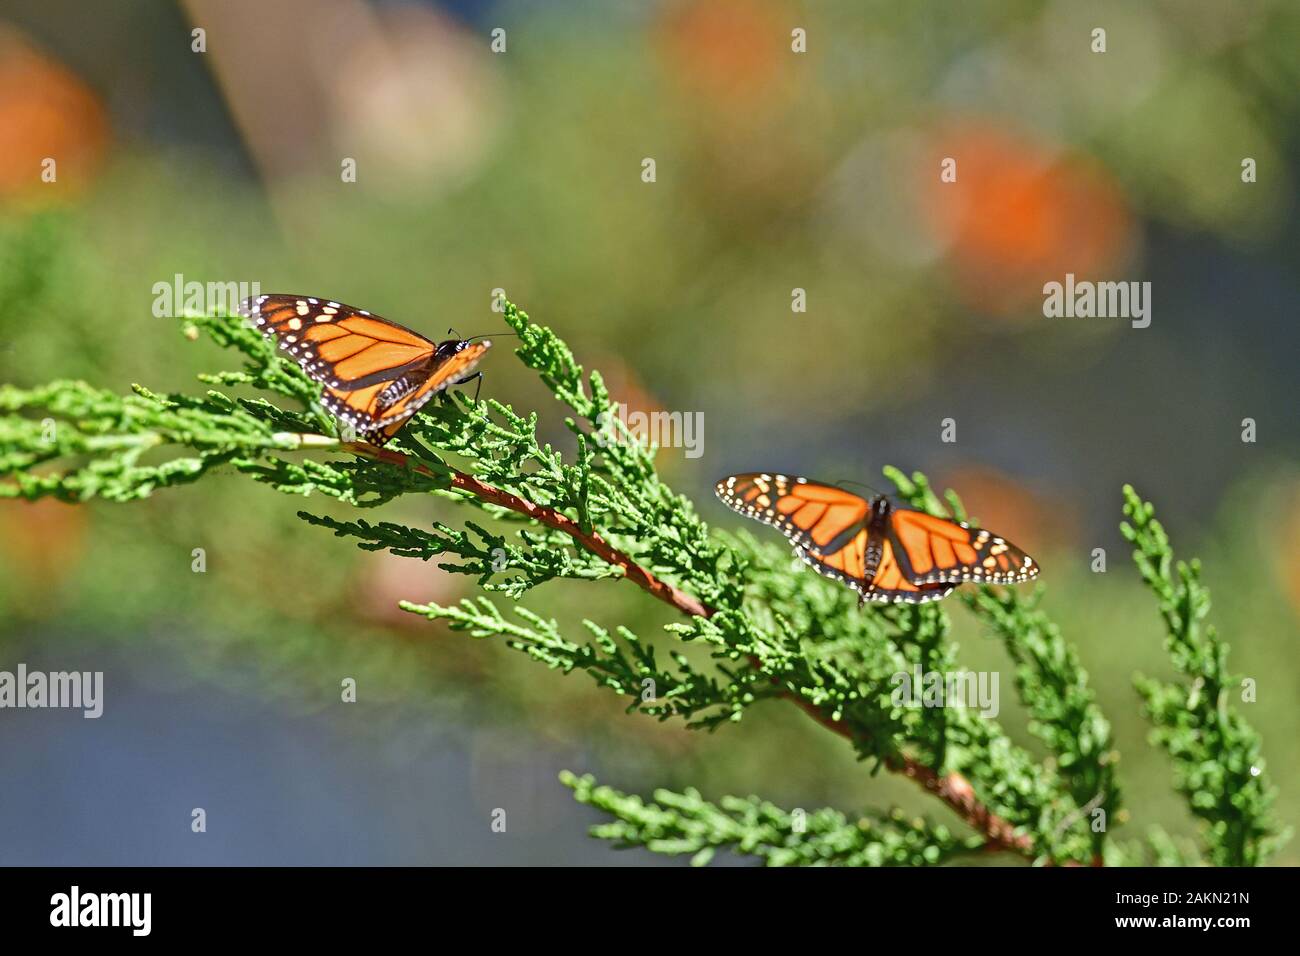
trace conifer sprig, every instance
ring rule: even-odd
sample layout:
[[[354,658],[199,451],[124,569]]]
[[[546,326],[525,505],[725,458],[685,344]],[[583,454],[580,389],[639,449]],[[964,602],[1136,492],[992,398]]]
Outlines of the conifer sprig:
[[[691,855],[691,865],[707,865],[719,849],[755,857],[768,866],[931,866],[982,849],[983,841],[977,837],[960,838],[947,828],[919,818],[910,818],[899,809],[883,813],[864,813],[854,820],[833,809],[787,811],[757,797],[723,797],[717,804],[706,800],[693,788],[680,793],[659,789],[652,804],[597,783],[590,775],[579,776],[565,772],[560,780],[573,790],[575,799],[609,814],[614,821],[592,827],[591,834],[622,848],[639,846],[664,855]]]
[[[1290,835],[1275,820],[1271,808],[1277,792],[1268,782],[1259,736],[1232,703],[1243,690],[1245,679],[1228,671],[1228,646],[1207,621],[1211,597],[1200,579],[1200,561],[1176,561],[1166,532],[1154,515],[1154,508],[1126,484],[1122,533],[1134,546],[1133,558],[1143,579],[1156,596],[1167,634],[1165,644],[1175,668],[1187,681],[1165,681],[1138,675],[1134,682],[1145,704],[1144,712],[1153,724],[1152,739],[1168,753],[1174,763],[1175,783],[1194,815],[1204,821],[1208,860],[1218,866],[1257,866]]]

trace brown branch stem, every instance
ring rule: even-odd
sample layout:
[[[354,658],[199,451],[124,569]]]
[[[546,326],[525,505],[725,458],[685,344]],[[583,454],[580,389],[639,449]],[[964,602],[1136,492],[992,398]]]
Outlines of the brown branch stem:
[[[539,506],[455,469],[448,469],[450,485],[484,500],[527,516],[546,526],[569,535],[583,547],[612,565],[622,569],[625,577],[660,600],[688,615],[710,617],[715,611],[690,595],[657,578],[628,555],[608,543],[597,532],[584,530],[578,523],[553,509]],[[941,775],[910,757],[900,754],[884,760],[887,769],[912,780],[950,807],[969,825],[987,838],[989,848],[1031,855],[1033,850],[1032,838],[1021,833],[979,801],[969,780],[955,771]],[[448,478],[401,453],[366,443],[341,443],[340,447],[359,456],[406,468],[435,479]],[[799,696],[787,692],[783,695],[794,702],[820,724],[852,742],[855,733],[845,721],[829,717],[813,704]]]

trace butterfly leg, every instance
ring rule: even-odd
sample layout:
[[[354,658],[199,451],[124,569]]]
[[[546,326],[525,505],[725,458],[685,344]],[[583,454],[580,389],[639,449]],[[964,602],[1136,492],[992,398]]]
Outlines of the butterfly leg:
[[[477,404],[484,372],[480,371],[451,384],[458,386],[465,384],[472,380],[478,380],[473,401]]]

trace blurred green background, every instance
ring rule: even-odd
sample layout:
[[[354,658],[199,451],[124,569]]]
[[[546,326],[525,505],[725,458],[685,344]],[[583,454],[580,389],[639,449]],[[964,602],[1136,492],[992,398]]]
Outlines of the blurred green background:
[[[23,385],[75,377],[112,389],[198,390],[195,373],[230,367],[233,359],[153,314],[156,282],[239,282],[351,302],[434,336],[499,330],[495,288],[556,329],[631,408],[704,413],[703,457],[664,450],[662,472],[720,525],[740,522],[711,499],[712,482],[730,471],[769,469],[878,483],[882,464],[921,470],[1041,561],[1049,609],[1077,645],[1120,745],[1131,838],[1151,824],[1193,833],[1164,757],[1146,744],[1131,673],[1168,674],[1156,604],[1140,587],[1117,529],[1124,480],[1155,502],[1181,556],[1201,556],[1235,670],[1258,680],[1258,702],[1242,706],[1260,730],[1286,821],[1300,820],[1300,649],[1296,276],[1300,7],[1286,0],[1161,2],[797,3],[778,0],[626,3],[116,2],[5,1],[0,34],[0,381]],[[397,611],[397,600],[453,602],[470,583],[417,561],[361,552],[294,517],[304,504],[229,473],[128,506],[9,503],[0,508],[0,668],[104,669],[105,715],[0,711],[0,799],[0,863],[651,862],[648,853],[616,854],[581,835],[593,818],[553,778],[564,767],[634,791],[695,785],[707,795],[757,793],[789,807],[900,805],[952,819],[912,785],[855,765],[849,748],[791,707],[767,703],[713,736],[632,716],[582,675],[565,679],[508,650]],[[669,612],[629,585],[559,582],[530,595],[529,607],[577,626],[582,617],[652,635]],[[1042,317],[1042,286],[1070,272],[1082,278],[1152,282],[1153,323]],[[485,393],[542,414],[557,441],[564,431],[554,401],[500,348],[487,363]],[[954,607],[964,664],[1002,672],[1002,720],[1032,752],[1004,654]],[[382,516],[415,525],[459,516],[442,500],[400,500]],[[193,806],[209,811],[206,839],[189,834]],[[339,703],[339,681],[358,679],[359,703]],[[507,834],[489,832],[495,807],[508,809]],[[957,419],[957,443],[940,442],[940,420]],[[939,181],[943,158],[957,158],[957,183]],[[57,182],[40,181],[43,158],[57,157]],[[1106,549],[1107,573],[1090,571],[1093,548]],[[1095,27],[1107,30],[1107,52],[1091,52]],[[1242,182],[1243,158],[1257,161],[1257,182]],[[1245,417],[1257,421],[1257,442],[1240,440]],[[806,290],[807,312],[792,312],[792,289]],[[356,183],[341,182],[343,159],[356,160]],[[806,30],[807,53],[791,51],[794,29]],[[1300,863],[1295,842],[1276,861]]]

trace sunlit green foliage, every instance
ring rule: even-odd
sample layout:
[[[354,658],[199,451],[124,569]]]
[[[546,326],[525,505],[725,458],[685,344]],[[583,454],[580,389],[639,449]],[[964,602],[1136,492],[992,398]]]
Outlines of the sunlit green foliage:
[[[833,809],[786,811],[756,797],[723,797],[717,804],[707,801],[694,789],[679,794],[659,788],[652,804],[597,784],[590,775],[579,777],[567,772],[561,775],[562,782],[573,790],[575,799],[612,815],[615,821],[593,827],[592,835],[621,847],[640,846],[665,855],[692,854],[691,865],[706,865],[720,849],[755,857],[770,866],[915,866],[936,864],[983,848],[980,838],[959,838],[945,827],[932,825],[921,819],[909,819],[899,810],[850,819]]]
[[[1150,503],[1144,502],[1130,486],[1125,486],[1123,535],[1135,545],[1134,558],[1143,579],[1157,597],[1167,631],[1166,646],[1176,669],[1187,682],[1164,681],[1139,675],[1135,682],[1153,726],[1152,739],[1168,752],[1174,763],[1176,785],[1195,815],[1205,821],[1209,860],[1217,865],[1252,866],[1265,860],[1285,838],[1271,812],[1276,790],[1267,783],[1259,736],[1232,703],[1233,694],[1240,694],[1244,680],[1228,671],[1228,646],[1206,622],[1210,607],[1210,594],[1200,580],[1200,561],[1175,562],[1170,542]]]

